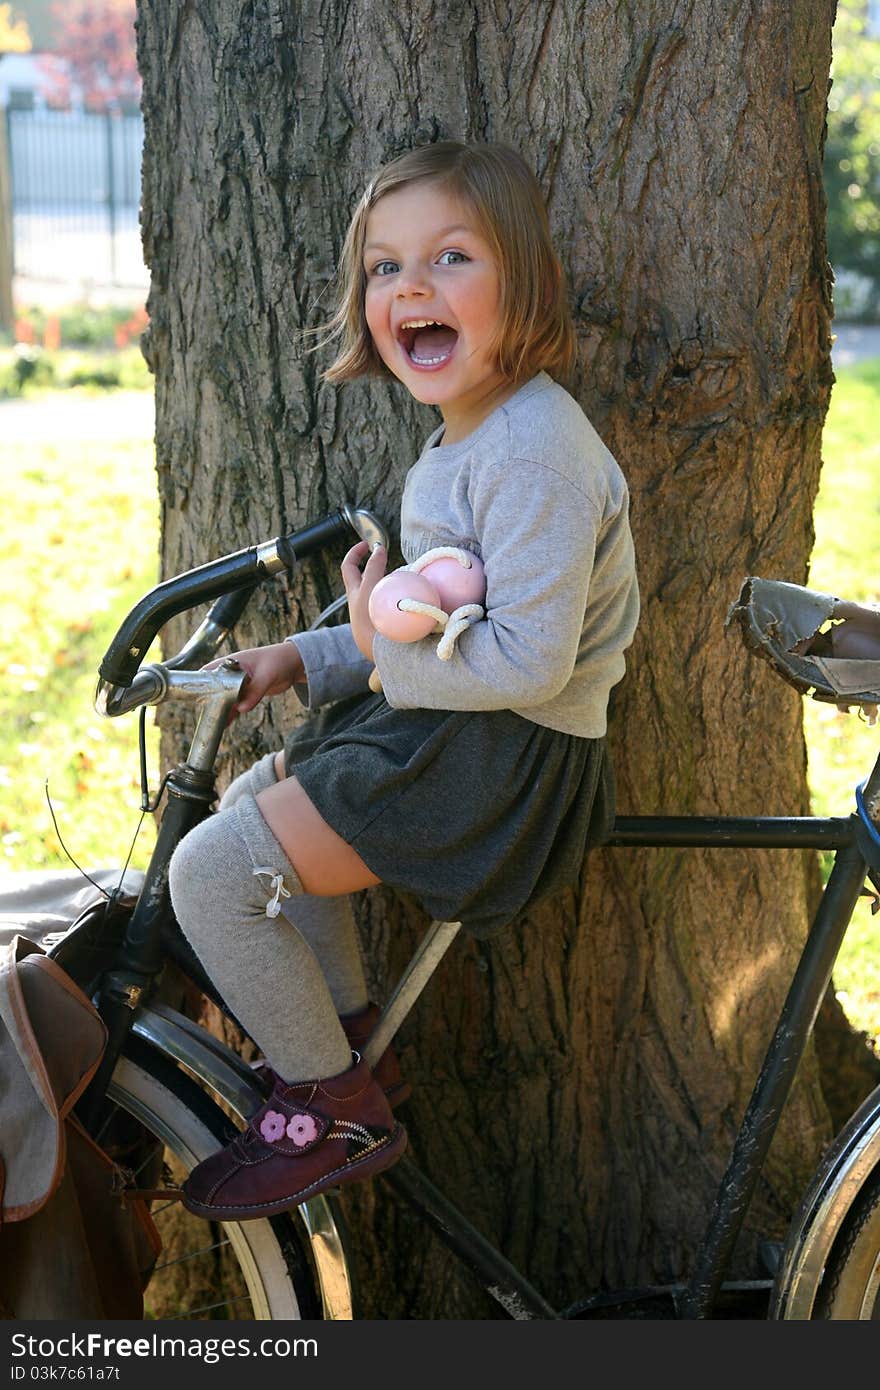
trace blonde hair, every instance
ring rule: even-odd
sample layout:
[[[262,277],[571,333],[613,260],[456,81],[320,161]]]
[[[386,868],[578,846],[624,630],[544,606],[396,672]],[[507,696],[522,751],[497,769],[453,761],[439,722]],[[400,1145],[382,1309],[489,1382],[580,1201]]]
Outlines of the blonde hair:
[[[337,355],[322,377],[332,382],[344,382],[366,374],[392,376],[374,347],[365,316],[366,273],[362,262],[368,213],[384,195],[418,180],[438,180],[466,203],[493,251],[499,271],[501,300],[500,328],[494,348],[500,372],[512,382],[526,379],[543,369],[564,380],[571,375],[576,355],[576,344],[559,260],[553,247],[546,208],[537,178],[517,151],[501,143],[474,144],[446,141],[412,150],[382,167],[370,182],[354,213],[342,250],[338,272],[338,304],[332,319],[319,331],[319,346],[338,342]]]

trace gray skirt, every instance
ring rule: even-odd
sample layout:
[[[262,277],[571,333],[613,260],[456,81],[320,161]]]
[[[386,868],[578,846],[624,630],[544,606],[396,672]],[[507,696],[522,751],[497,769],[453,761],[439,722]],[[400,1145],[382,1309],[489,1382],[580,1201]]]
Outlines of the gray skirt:
[[[287,775],[295,775],[324,819],[351,846],[383,884],[414,896],[431,918],[462,922],[462,928],[479,937],[490,937],[539,900],[577,882],[587,850],[607,839],[614,813],[613,779],[605,739],[583,739],[544,727],[508,711],[455,712],[419,709],[396,710],[380,695],[359,696],[327,706],[289,734],[284,743]]]

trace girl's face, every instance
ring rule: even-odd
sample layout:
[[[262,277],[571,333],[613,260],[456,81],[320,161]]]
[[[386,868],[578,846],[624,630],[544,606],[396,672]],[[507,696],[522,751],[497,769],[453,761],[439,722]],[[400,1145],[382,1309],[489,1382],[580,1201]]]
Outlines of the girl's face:
[[[445,422],[444,443],[453,443],[467,436],[494,408],[515,392],[516,386],[500,374],[491,347],[500,326],[500,282],[498,266],[467,205],[439,181],[421,179],[382,196],[368,214],[363,261],[367,278],[365,315],[375,348],[388,368],[420,402],[438,406]]]

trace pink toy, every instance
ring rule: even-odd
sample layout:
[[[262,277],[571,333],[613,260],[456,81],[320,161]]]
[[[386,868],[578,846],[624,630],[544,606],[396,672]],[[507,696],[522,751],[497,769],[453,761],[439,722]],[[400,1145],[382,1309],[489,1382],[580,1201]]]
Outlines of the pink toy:
[[[437,609],[441,607],[439,592],[428,579],[405,568],[401,568],[386,576],[377,583],[370,597],[368,608],[370,619],[378,632],[397,641],[409,642],[421,639],[437,628],[437,616],[419,611],[407,611],[398,607],[401,600],[415,600]]]
[[[378,633],[401,642],[414,642],[434,632],[442,633],[435,653],[441,661],[451,660],[458,636],[472,623],[485,617],[484,607],[486,588],[483,564],[474,554],[456,547],[436,547],[411,564],[392,572],[377,583],[371,594],[368,608],[370,619]],[[378,694],[383,688],[375,667],[369,676],[369,688]]]
[[[480,605],[485,597],[485,581],[482,563],[477,557],[456,548],[444,547],[429,552],[411,565],[396,570],[379,581],[372,592],[369,603],[369,617],[378,632],[397,641],[408,642],[417,641],[433,632],[445,629],[447,618],[466,605]],[[478,616],[471,610],[469,617]]]
[[[474,555],[469,555],[470,565],[466,566],[454,557],[439,558],[419,569],[419,573],[435,587],[440,597],[440,607],[448,614],[466,604],[483,604],[486,586],[482,562]]]

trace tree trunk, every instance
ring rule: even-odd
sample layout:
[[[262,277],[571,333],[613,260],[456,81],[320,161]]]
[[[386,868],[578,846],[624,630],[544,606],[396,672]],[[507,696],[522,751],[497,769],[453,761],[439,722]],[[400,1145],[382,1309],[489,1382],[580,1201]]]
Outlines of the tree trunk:
[[[295,346],[297,331],[325,319],[338,250],[353,206],[372,170],[402,150],[438,137],[508,140],[534,164],[544,188],[569,280],[582,353],[575,393],[629,478],[644,612],[625,680],[615,695],[611,732],[620,813],[806,814],[807,799],[800,699],[724,633],[725,614],[747,573],[803,582],[810,551],[822,427],[832,382],[821,163],[834,0],[690,6],[565,0],[507,3],[237,0],[139,0],[139,49],[146,128],[143,237],[152,279],[147,356],[155,375],[165,574],[304,524],[346,498],[371,507],[395,526],[403,476],[437,417],[392,383],[363,383],[337,390],[320,382],[322,359]],[[580,885],[488,943],[458,941],[398,1038],[403,1066],[416,1087],[405,1117],[415,1159],[558,1307],[593,1289],[677,1280],[687,1273],[800,947],[818,872],[811,854],[605,849],[589,857]],[[347,1195],[367,1317],[488,1318],[498,1312],[378,1181]],[[754,1276],[759,1236],[780,1237],[831,1129],[814,1051],[807,1055],[738,1246],[733,1276]],[[337,555],[265,590],[236,634],[239,646],[268,642],[308,622],[340,590]],[[358,904],[375,992],[384,998],[428,921],[415,905],[379,888]],[[237,723],[227,741],[227,777],[279,742],[298,705],[278,698]],[[165,758],[179,756],[181,727],[165,727]]]

